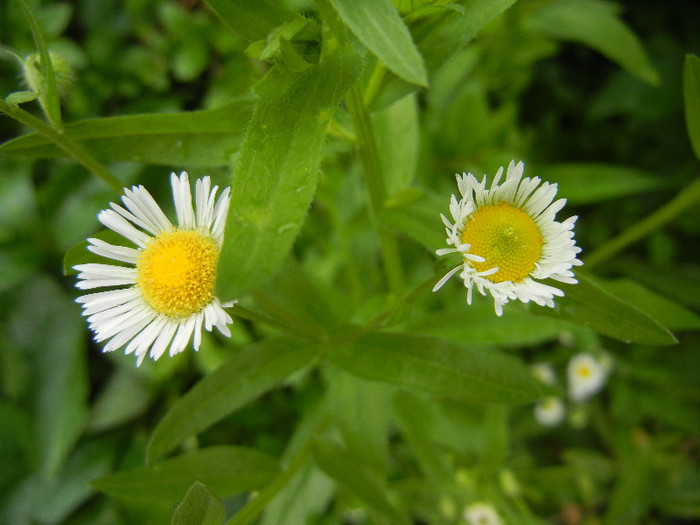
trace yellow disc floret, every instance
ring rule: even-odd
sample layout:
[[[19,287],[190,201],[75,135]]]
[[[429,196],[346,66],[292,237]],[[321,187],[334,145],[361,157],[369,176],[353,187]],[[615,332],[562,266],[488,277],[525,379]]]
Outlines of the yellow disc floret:
[[[482,262],[469,261],[471,265],[479,271],[485,271],[495,267],[499,268],[498,272],[484,277],[495,283],[506,281],[520,282],[533,270],[542,252],[543,238],[535,222],[526,212],[510,204],[504,203],[480,208],[467,220],[461,238],[462,242],[470,244],[469,253],[483,257],[486,261]]]
[[[144,249],[137,262],[137,283],[147,304],[160,313],[177,318],[185,317],[198,312],[214,298],[216,270],[219,252],[218,246],[211,237],[196,230],[176,230],[160,234]]]

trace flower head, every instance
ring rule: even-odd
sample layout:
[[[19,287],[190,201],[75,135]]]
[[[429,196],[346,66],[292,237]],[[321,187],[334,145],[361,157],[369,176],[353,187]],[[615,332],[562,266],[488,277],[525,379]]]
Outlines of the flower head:
[[[493,296],[496,315],[502,316],[502,306],[512,299],[554,307],[554,296],[564,296],[564,291],[539,281],[549,278],[569,284],[577,283],[571,268],[583,263],[576,258],[581,249],[576,247],[572,232],[577,216],[571,216],[563,222],[555,222],[555,215],[566,203],[565,199],[554,200],[558,185],[542,181],[537,177],[523,179],[523,162],[516,164],[512,161],[508,167],[505,181],[499,185],[503,172],[502,166],[494,178],[490,188],[486,190],[486,175],[480,183],[471,173],[456,177],[461,197],[459,201],[453,194],[449,205],[453,223],[443,215],[447,236],[446,243],[452,247],[437,250],[436,254],[460,253],[462,262],[446,274],[435,286],[433,291],[437,290],[452,276],[461,270],[459,275],[467,289],[467,302],[471,305],[473,286],[484,296],[488,292]]]
[[[536,403],[534,410],[534,415],[537,422],[543,426],[548,427],[554,427],[558,425],[563,421],[566,414],[566,408],[562,400],[559,397],[549,396]]]
[[[587,400],[602,389],[605,384],[608,375],[606,370],[596,358],[590,354],[584,353],[579,353],[570,360],[567,368],[568,384],[568,393],[571,400],[578,402],[582,402]]]
[[[113,245],[96,238],[89,238],[88,251],[122,264],[87,263],[75,266],[79,273],[76,285],[79,289],[110,288],[103,291],[80,296],[75,301],[81,303],[97,342],[110,340],[104,347],[105,353],[126,345],[125,354],[134,353],[140,366],[147,353],[156,361],[168,348],[171,356],[183,351],[192,338],[195,351],[200,347],[202,325],[209,332],[215,326],[223,335],[230,336],[228,325],[233,321],[223,308],[232,306],[236,301],[222,304],[214,294],[216,271],[230,199],[227,187],[216,202],[217,185],[212,190],[209,176],[197,180],[195,186],[195,205],[193,209],[191,190],[187,173],[183,172],[179,177],[171,173],[171,181],[178,226],[172,224],[144,186],[125,187],[122,199],[124,207],[110,202],[111,209],[104,210],[97,215],[100,222],[132,243],[135,247]]]
[[[500,517],[491,504],[480,502],[472,504],[465,508],[463,514],[463,518],[471,525],[501,525],[502,522]]]

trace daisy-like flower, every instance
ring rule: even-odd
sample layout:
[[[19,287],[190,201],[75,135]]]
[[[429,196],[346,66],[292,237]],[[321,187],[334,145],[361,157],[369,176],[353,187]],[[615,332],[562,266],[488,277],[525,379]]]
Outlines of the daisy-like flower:
[[[463,512],[463,518],[471,525],[501,525],[502,522],[500,517],[493,506],[487,503],[480,502],[469,505]]]
[[[123,264],[88,263],[74,266],[79,273],[76,287],[80,289],[111,288],[79,297],[75,301],[81,303],[96,342],[109,340],[102,351],[113,351],[126,344],[125,353],[135,355],[139,366],[148,352],[155,361],[162,356],[168,346],[170,357],[183,351],[192,339],[194,350],[200,349],[202,326],[209,332],[215,326],[223,335],[230,336],[228,325],[233,319],[222,309],[233,306],[235,301],[222,304],[215,295],[216,271],[230,199],[230,188],[225,188],[216,202],[217,185],[212,190],[209,176],[197,180],[195,186],[195,205],[193,209],[191,190],[187,173],[183,172],[179,177],[172,173],[171,182],[178,226],[172,224],[144,186],[125,187],[122,199],[124,207],[113,203],[97,217],[102,224],[130,241],[135,247],[113,245],[96,238],[88,238],[90,252]]]
[[[474,286],[484,297],[488,291],[493,297],[496,314],[502,316],[502,308],[509,300],[532,301],[539,305],[553,307],[555,296],[563,297],[564,291],[539,281],[550,278],[570,285],[578,283],[570,269],[583,263],[576,258],[581,249],[575,246],[573,227],[578,217],[572,216],[562,222],[555,221],[555,215],[566,204],[566,198],[554,201],[558,185],[542,181],[537,177],[523,179],[523,164],[512,161],[508,167],[505,181],[499,185],[503,172],[502,166],[494,178],[490,189],[486,189],[486,175],[480,183],[471,173],[456,177],[461,199],[451,196],[450,209],[453,223],[442,214],[447,234],[446,243],[453,247],[436,250],[438,255],[458,253],[462,256],[462,262],[446,274],[432,289],[436,291],[451,277],[458,272],[467,290],[467,303],[471,304]]]
[[[579,353],[570,360],[567,368],[568,388],[568,392],[570,399],[576,402],[582,402],[587,400],[602,389],[605,384],[608,375],[606,371],[599,361],[592,354],[583,353]]]
[[[551,386],[557,385],[557,376],[555,371],[551,364],[547,362],[540,362],[542,363],[537,363],[530,366],[530,370],[534,377],[545,384]]]
[[[534,415],[537,422],[541,425],[547,427],[553,427],[557,426],[563,421],[566,414],[566,408],[562,400],[558,397],[550,396],[536,403],[534,410]]]

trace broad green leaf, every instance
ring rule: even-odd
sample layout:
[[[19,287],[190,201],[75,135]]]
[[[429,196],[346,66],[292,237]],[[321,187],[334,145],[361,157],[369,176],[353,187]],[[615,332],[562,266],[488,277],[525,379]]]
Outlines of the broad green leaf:
[[[390,197],[399,192],[408,189],[416,174],[420,136],[418,119],[417,100],[413,94],[399,100],[391,106],[383,110],[375,112],[372,117],[379,156],[387,195]]]
[[[495,350],[479,351],[437,339],[403,333],[368,333],[353,340],[329,347],[325,354],[326,360],[359,377],[414,389],[446,397],[476,402],[525,403],[538,399],[543,393],[543,389],[522,363]]]
[[[427,72],[421,55],[415,45],[407,28],[390,0],[330,0],[344,22],[364,45],[383,62],[386,67],[407,82],[420,86],[427,87],[428,83]]]
[[[390,499],[385,480],[376,473],[369,464],[359,460],[338,444],[328,441],[319,440],[314,443],[314,458],[318,466],[329,476],[344,485],[365,502],[395,522],[405,524],[411,523],[408,519],[394,504]]]
[[[227,220],[226,233],[219,263],[217,283],[221,297],[236,297],[271,276],[287,256],[291,246],[299,231],[315,192],[326,127],[336,107],[360,70],[359,57],[351,50],[345,49],[323,59],[320,64],[300,73],[287,73],[278,68],[271,70],[256,87],[260,97],[241,148],[231,186],[231,205]]]
[[[218,109],[168,114],[154,114],[112,117],[77,122],[66,126],[65,132],[68,137],[80,143],[92,154],[100,160],[121,160],[172,166],[203,167],[226,166],[231,164],[233,156],[239,148],[253,105],[252,99],[244,98]],[[0,146],[0,153],[42,158],[56,158],[67,156],[64,151],[48,141],[43,135],[33,133],[8,141]]]
[[[288,21],[298,18],[303,18],[298,13],[288,10],[281,6],[279,2],[273,2],[266,0],[205,0],[211,9],[220,17],[223,22],[250,42],[265,39],[272,30]]]
[[[414,32],[414,38],[418,48],[425,60],[425,64],[429,74],[433,73],[466,45],[490,22],[499,16],[517,0],[465,0],[463,13],[456,10],[444,12],[433,20],[418,24]],[[386,80],[377,98],[373,103],[373,107],[386,107],[407,94],[415,90],[415,86],[409,84],[397,77],[391,77]]]
[[[183,499],[188,488],[196,481],[200,481],[219,497],[259,489],[272,479],[279,471],[276,460],[261,452],[250,448],[230,446],[214,446],[168,459],[148,466],[131,468],[93,481],[92,486],[99,490],[116,496],[169,501],[175,502]]]
[[[364,380],[333,367],[328,369],[329,399],[335,422],[339,426],[345,443],[350,453],[371,465],[379,472],[386,472],[388,452],[389,430],[389,404],[392,388],[385,384]]]
[[[153,431],[147,450],[147,461],[152,461],[166,454],[187,438],[205,429],[275,386],[293,372],[308,364],[315,355],[315,351],[301,343],[286,339],[268,339],[257,344],[250,345],[239,350],[232,358],[213,373],[199,381],[196,385],[173,405]]]
[[[601,285],[597,284],[589,277],[579,272],[576,276],[580,283],[573,285],[558,283],[552,283],[565,292],[565,297],[556,298],[556,309],[544,308],[540,310],[542,314],[567,320],[592,329],[602,334],[627,342],[634,342],[648,344],[672,344],[677,342],[674,336],[664,327],[655,320],[630,304],[608,293]]]
[[[566,198],[569,203],[582,204],[587,204],[613,198],[623,197],[658,189],[663,186],[659,179],[645,172],[632,168],[603,164],[564,164],[539,167],[537,176],[549,182],[556,182],[559,186],[558,197]]]
[[[214,495],[208,488],[198,481],[191,486],[182,502],[178,506],[173,516],[172,525],[223,525],[226,517],[225,508],[221,500]]]
[[[531,12],[524,20],[525,27],[559,40],[579,42],[594,49],[619,65],[638,78],[652,85],[659,84],[659,75],[649,60],[638,38],[618,16],[618,5],[600,0],[555,0],[551,2],[542,3],[542,7]]]
[[[700,159],[700,57],[689,54],[685,57],[683,73],[683,84],[686,124],[689,138],[694,152],[697,158]]]

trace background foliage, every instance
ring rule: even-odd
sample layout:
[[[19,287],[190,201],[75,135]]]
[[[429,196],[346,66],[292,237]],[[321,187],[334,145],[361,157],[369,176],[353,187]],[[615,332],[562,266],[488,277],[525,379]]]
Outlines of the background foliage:
[[[0,142],[0,522],[16,524],[274,523],[463,523],[462,509],[477,501],[490,502],[505,523],[690,523],[700,518],[698,317],[700,282],[698,261],[700,118],[700,6],[690,0],[617,2],[598,0],[339,0],[97,1],[51,2],[0,2]],[[200,350],[135,367],[132,356],[100,354],[79,314],[70,266],[86,258],[84,239],[100,230],[95,216],[129,184],[144,184],[167,210],[171,169],[232,186],[233,198],[218,277],[219,295],[240,300],[230,341],[208,334]],[[580,215],[575,235],[586,265],[554,310],[510,303],[500,319],[484,297],[467,308],[462,287],[452,282],[436,295],[429,291],[447,267],[433,252],[445,242],[439,214],[446,211],[456,172],[491,173],[514,158],[525,160],[527,173],[558,183],[569,213]],[[585,402],[565,401],[567,361],[580,351],[603,357],[614,364],[604,391]],[[551,394],[564,398],[568,417],[556,428],[543,427],[532,416],[535,401]],[[527,366],[548,361],[560,377],[552,387],[536,380]]]

